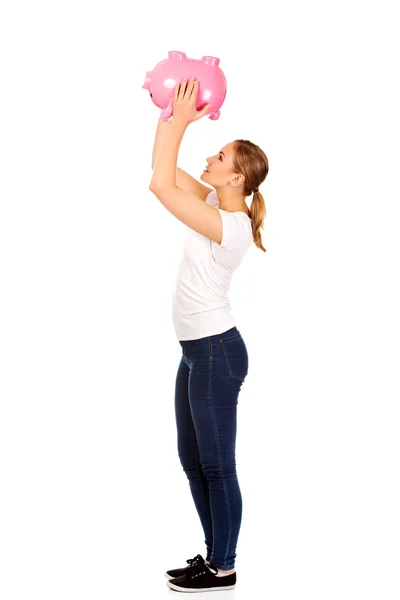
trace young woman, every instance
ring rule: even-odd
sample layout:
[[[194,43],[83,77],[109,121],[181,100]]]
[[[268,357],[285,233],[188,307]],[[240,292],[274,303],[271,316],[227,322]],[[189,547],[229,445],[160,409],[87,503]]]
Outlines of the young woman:
[[[267,156],[258,146],[247,140],[237,140],[226,145],[215,155],[208,158],[206,167],[200,178],[206,186],[177,167],[178,149],[187,126],[205,115],[209,107],[196,111],[197,83],[193,78],[188,82],[184,79],[175,89],[172,121],[158,123],[153,153],[153,174],[149,188],[171,213],[188,226],[185,236],[184,249],[173,294],[173,323],[183,352],[176,377],[175,408],[179,459],[188,479],[192,497],[204,530],[207,553],[206,560],[200,555],[188,560],[189,567],[166,572],[168,586],[179,591],[207,591],[233,589],[236,583],[235,557],[242,513],[242,499],[236,471],[235,447],[238,395],[248,372],[248,356],[246,346],[232,316],[228,295],[231,278],[252,243],[264,251],[260,233],[266,213],[264,199],[258,189],[267,176],[269,167]],[[253,194],[250,210],[244,198]]]

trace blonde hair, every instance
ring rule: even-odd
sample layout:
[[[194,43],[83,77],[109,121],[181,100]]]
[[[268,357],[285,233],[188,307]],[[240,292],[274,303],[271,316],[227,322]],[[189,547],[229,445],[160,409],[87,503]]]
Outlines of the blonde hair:
[[[255,192],[268,175],[269,167],[268,158],[261,148],[248,140],[234,140],[233,169],[235,173],[244,175],[245,179],[243,192],[245,196],[249,196]],[[253,239],[256,246],[265,252],[267,251],[262,244],[260,229],[264,227],[264,222],[266,214],[266,205],[262,194],[258,190],[253,197],[250,209],[250,216],[252,225]]]

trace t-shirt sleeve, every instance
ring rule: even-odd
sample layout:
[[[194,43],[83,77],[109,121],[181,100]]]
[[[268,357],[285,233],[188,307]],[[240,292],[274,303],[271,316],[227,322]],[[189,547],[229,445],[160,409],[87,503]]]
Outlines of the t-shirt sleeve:
[[[244,219],[242,214],[229,212],[218,208],[222,221],[222,237],[220,246],[227,249],[231,249],[241,245],[241,244],[246,243],[249,238],[248,224]]]
[[[210,205],[213,206],[218,206],[218,198],[216,193],[215,190],[211,190],[209,194],[206,197],[205,202]]]
[[[221,216],[222,222],[222,239],[220,245],[215,242],[220,248],[232,249],[240,246],[243,244],[249,243],[249,232],[248,221],[243,213],[239,212],[229,212],[219,208],[219,203],[216,191],[212,189],[207,196],[205,202],[211,206],[216,207]]]

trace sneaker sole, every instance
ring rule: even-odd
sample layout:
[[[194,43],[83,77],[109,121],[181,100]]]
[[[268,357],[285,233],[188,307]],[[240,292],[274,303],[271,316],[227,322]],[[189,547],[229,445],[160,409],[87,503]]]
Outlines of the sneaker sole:
[[[228,586],[221,586],[210,588],[187,588],[181,587],[171,583],[169,581],[165,583],[172,589],[183,592],[202,592],[217,591],[230,590],[235,589],[236,585],[237,584],[235,584]]]

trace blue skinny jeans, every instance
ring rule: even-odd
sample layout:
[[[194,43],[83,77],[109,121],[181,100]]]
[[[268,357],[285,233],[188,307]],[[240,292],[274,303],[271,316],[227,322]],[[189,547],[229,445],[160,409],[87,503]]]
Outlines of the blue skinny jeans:
[[[222,571],[235,568],[236,549],[242,515],[242,498],[237,476],[235,452],[236,440],[238,395],[248,372],[248,357],[246,345],[238,329],[234,327],[222,333],[194,340],[181,341],[182,355],[176,378],[175,401],[178,452],[181,464],[188,479],[192,497],[204,531],[207,553],[206,558]]]

